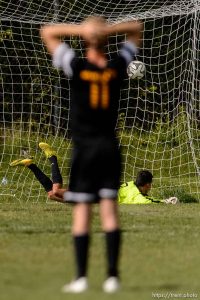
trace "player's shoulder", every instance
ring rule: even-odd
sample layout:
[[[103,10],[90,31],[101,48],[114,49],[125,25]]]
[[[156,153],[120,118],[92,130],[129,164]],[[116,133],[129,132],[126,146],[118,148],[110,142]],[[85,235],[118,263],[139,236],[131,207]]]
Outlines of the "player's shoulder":
[[[124,42],[121,46],[118,53],[119,56],[126,64],[127,67],[131,61],[134,60],[138,52],[138,50],[136,46],[133,42],[127,41],[128,42]]]
[[[129,188],[134,187],[134,182],[132,181],[128,181],[130,182],[126,182],[121,185],[120,188]]]
[[[126,66],[126,62],[123,56],[122,57],[119,53],[115,53],[111,55],[109,60],[109,64],[108,65],[113,67],[121,69],[121,68],[125,68]]]
[[[119,49],[116,53],[111,54],[111,63],[117,65],[124,66],[128,67],[127,66],[134,58],[138,52],[138,50],[134,43],[129,41],[122,43]]]
[[[95,67],[86,59],[88,58],[79,57],[75,57],[73,61],[73,65],[79,68],[80,69],[91,69]]]
[[[82,66],[84,64],[84,60],[80,57],[75,56],[72,61],[71,64],[74,66]]]
[[[87,64],[87,60],[85,58],[79,57],[76,56],[76,58],[75,56],[71,63],[71,66],[73,70],[73,74],[74,76],[72,77],[76,78],[81,71],[82,70],[88,69]]]
[[[109,60],[110,61],[114,61],[112,62],[116,61],[121,60],[122,56],[121,57],[120,52],[116,52],[111,54],[110,53]]]
[[[129,54],[133,56],[137,54],[138,53],[138,49],[135,44],[135,43],[131,41],[127,41],[122,43],[120,48],[119,50],[119,54],[122,55],[124,51],[128,52]]]

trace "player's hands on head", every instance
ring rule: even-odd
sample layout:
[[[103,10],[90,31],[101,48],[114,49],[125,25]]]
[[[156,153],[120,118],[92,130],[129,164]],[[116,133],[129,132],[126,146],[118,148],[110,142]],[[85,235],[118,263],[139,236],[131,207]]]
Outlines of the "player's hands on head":
[[[106,22],[101,21],[91,18],[93,19],[89,19],[82,22],[81,27],[81,35],[86,42],[91,46],[96,46],[105,44],[105,40],[107,39],[108,31],[108,27]]]

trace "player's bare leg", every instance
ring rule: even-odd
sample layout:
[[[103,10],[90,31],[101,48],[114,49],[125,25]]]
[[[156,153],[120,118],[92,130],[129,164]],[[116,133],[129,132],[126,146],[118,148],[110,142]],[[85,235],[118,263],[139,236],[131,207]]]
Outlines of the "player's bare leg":
[[[117,201],[109,199],[102,199],[100,202],[100,216],[101,220],[102,228],[104,231],[110,231],[115,230],[120,227],[119,226],[118,213],[118,208]]]
[[[48,198],[51,200],[53,200],[61,203],[65,203],[65,201],[64,201],[62,196],[59,194],[59,190],[58,190],[56,195],[53,191],[53,190],[50,191],[46,194],[48,194]]]
[[[72,234],[76,236],[77,235],[81,235],[88,234],[90,229],[90,225],[91,217],[92,207],[90,204],[84,203],[78,203],[74,205],[73,212],[73,221],[72,230]]]
[[[48,192],[48,198],[55,201],[63,203],[67,203],[64,200],[64,193],[68,190],[64,188],[60,188],[61,185],[59,184],[52,184],[57,186],[55,188],[54,186],[52,190]]]
[[[120,233],[118,215],[118,210],[117,201],[109,199],[102,199],[100,202],[100,215],[101,219],[102,227],[105,233],[106,240],[107,256],[107,262],[108,266],[107,273],[107,278],[103,285],[103,290],[108,293],[113,293],[119,290],[120,286],[118,276],[118,264],[120,245],[121,244],[120,239]]]
[[[52,189],[54,194],[56,194],[61,188],[62,190],[62,184],[60,183],[53,183],[53,188]]]

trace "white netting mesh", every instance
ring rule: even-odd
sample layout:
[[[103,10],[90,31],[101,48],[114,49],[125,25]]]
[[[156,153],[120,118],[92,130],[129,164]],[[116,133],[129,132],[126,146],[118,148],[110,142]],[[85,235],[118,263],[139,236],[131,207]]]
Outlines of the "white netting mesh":
[[[152,171],[156,180],[157,193],[164,188],[176,187],[182,189],[199,197],[200,153],[200,124],[199,59],[200,21],[199,17],[200,1],[146,1],[142,0],[122,1],[89,1],[68,1],[64,0],[50,1],[15,1],[1,1],[1,23],[0,38],[1,60],[0,123],[0,139],[1,155],[0,180],[1,184],[0,195],[7,195],[16,194],[18,200],[31,199],[36,202],[44,193],[28,169],[8,167],[10,161],[24,155],[34,155],[39,166],[49,174],[50,169],[37,145],[41,141],[48,141],[58,150],[60,166],[66,183],[69,171],[69,163],[71,145],[70,141],[69,118],[70,84],[63,74],[56,71],[52,66],[50,57],[46,52],[39,36],[39,28],[42,23],[57,22],[78,22],[88,15],[97,14],[104,15],[110,22],[117,22],[139,18],[143,20],[145,25],[144,42],[138,57],[146,66],[146,73],[145,78],[139,81],[127,80],[121,94],[117,131],[122,145],[124,170],[122,180],[131,180],[140,169],[146,168]],[[117,51],[124,36],[111,37],[107,52],[111,53]],[[77,50],[80,55],[84,55],[82,43],[79,39],[71,38],[68,42]]]
[[[74,22],[79,21],[91,14],[96,14],[103,15],[109,19],[116,19],[143,18],[161,17],[166,16],[186,14],[191,13],[197,9],[199,5],[199,0],[166,0],[159,1],[161,0],[138,0],[126,0],[112,1],[98,0],[95,5],[94,1],[81,1],[77,0],[73,1],[61,0],[48,1],[50,0],[34,1],[35,0],[30,1],[22,0],[18,1],[14,0],[10,1],[6,1],[2,0],[1,2],[2,6],[1,19],[8,20],[20,20],[21,22],[38,23],[53,21],[58,18],[63,21],[69,21]]]

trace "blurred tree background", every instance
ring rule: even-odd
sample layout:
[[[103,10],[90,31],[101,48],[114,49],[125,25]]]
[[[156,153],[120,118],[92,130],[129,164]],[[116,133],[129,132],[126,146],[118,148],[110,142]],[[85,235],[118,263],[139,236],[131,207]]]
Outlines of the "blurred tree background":
[[[138,155],[138,149],[142,149],[141,157],[147,156],[148,151],[153,153],[159,150],[160,159],[168,147],[169,151],[177,147],[177,156],[183,157],[186,153],[190,152],[187,157],[176,163],[176,174],[180,173],[179,164],[188,164],[188,173],[198,174],[200,162],[199,150],[200,146],[200,128],[199,57],[200,35],[199,8],[195,1],[177,1],[173,0],[157,1],[133,0],[129,2],[125,0],[106,1],[101,0],[92,5],[90,1],[64,0],[33,0],[29,1],[21,0],[12,0],[8,2],[0,0],[1,8],[0,37],[0,68],[0,77],[1,81],[0,94],[0,125],[1,145],[5,145],[5,129],[18,130],[23,133],[28,132],[70,138],[69,116],[70,102],[70,81],[66,79],[63,73],[56,70],[52,67],[51,58],[42,44],[39,34],[39,29],[42,24],[54,22],[78,22],[90,14],[97,14],[104,15],[111,22],[117,22],[139,18],[144,22],[144,41],[137,58],[146,64],[146,73],[144,78],[140,80],[125,80],[120,102],[117,130],[124,153],[125,157]],[[124,36],[110,37],[110,42],[106,51],[110,54],[115,53],[119,48]],[[77,51],[79,55],[84,56],[82,40],[72,37],[67,42]],[[147,167],[156,171],[155,165],[145,164],[144,159],[142,165],[131,162],[129,167],[136,166],[136,170],[142,167]],[[128,174],[132,175],[134,171],[130,171],[126,158],[125,162]],[[166,162],[172,160],[172,154],[167,153]],[[172,162],[166,167],[169,176]],[[156,163],[155,154],[149,161]],[[135,136],[135,144],[130,148],[132,141]],[[157,169],[164,169],[162,162]]]
[[[32,1],[12,1],[4,9],[4,14],[9,16],[2,19],[0,32],[1,68],[0,115],[0,122],[9,126],[20,124],[24,126],[31,126],[32,130],[40,125],[40,130],[69,135],[68,119],[69,121],[70,83],[64,77],[63,73],[58,73],[52,66],[51,59],[42,44],[39,35],[39,28],[43,22],[79,21],[83,16],[88,14],[88,5],[83,6],[80,14],[80,2],[59,0],[51,2],[34,0]],[[137,58],[146,64],[146,77],[142,80],[126,81],[122,93],[119,114],[126,117],[123,126],[130,128],[135,127],[149,130],[156,125],[156,121],[160,118],[164,121],[168,119],[173,120],[179,112],[180,103],[185,107],[186,112],[190,109],[199,126],[200,113],[199,104],[193,101],[199,98],[198,80],[199,76],[198,57],[194,57],[194,47],[199,48],[199,39],[196,35],[196,45],[194,45],[194,28],[199,23],[193,13],[174,15],[172,10],[171,16],[143,19],[145,26],[143,46]],[[110,1],[104,11],[104,15],[109,16],[109,20],[113,21],[112,15],[119,19],[128,15],[131,20],[131,13],[126,1]],[[177,1],[158,1],[151,7],[151,11],[161,9],[163,2],[167,8]],[[116,41],[121,41],[122,37],[111,38],[108,53],[116,52],[118,47]],[[68,43],[83,55],[81,40],[71,39]],[[144,1],[138,5],[138,10],[141,14],[150,9],[151,1]],[[100,0],[91,12],[98,13],[104,2]],[[12,15],[8,12],[13,8]],[[4,0],[0,4],[4,6]]]

